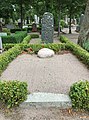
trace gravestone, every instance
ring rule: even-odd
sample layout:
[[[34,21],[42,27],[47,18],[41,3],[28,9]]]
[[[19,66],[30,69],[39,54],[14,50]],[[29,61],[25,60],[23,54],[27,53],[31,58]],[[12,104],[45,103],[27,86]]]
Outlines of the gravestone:
[[[84,14],[81,14],[80,19],[80,24],[79,22],[80,26],[81,28],[81,25],[84,19]]]
[[[76,28],[76,32],[79,32],[81,28],[82,23],[83,23],[84,18],[84,14],[81,14],[79,22],[79,24]]]
[[[38,24],[38,19],[37,15],[34,15],[35,23]]]
[[[2,53],[2,40],[0,36],[0,53]]]
[[[14,24],[8,24],[5,26],[9,29],[14,29],[15,28]]]
[[[66,14],[65,19],[65,23],[68,24],[68,16]]]
[[[7,36],[7,33],[1,32],[0,31],[0,36]]]
[[[51,13],[47,12],[45,13],[44,14],[42,20],[42,25],[41,38],[43,42],[48,43],[53,43],[54,27],[54,22],[53,15]]]
[[[37,32],[37,27],[36,23],[33,23],[32,26],[32,32]]]

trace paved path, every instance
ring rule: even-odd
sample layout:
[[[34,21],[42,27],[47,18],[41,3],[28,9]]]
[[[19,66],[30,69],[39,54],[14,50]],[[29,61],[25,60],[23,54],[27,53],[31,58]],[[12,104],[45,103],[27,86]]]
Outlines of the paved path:
[[[39,34],[39,38],[35,38],[31,39],[30,44],[40,44],[41,42],[41,36],[38,32],[37,34]],[[59,43],[60,41],[59,42],[59,37],[57,37],[57,32],[54,32],[54,38],[53,42],[55,43]],[[32,34],[31,32],[30,34]],[[35,33],[34,32],[34,34],[35,34]]]
[[[69,40],[77,44],[79,34],[77,33],[73,33],[71,34],[61,34],[63,35],[68,38],[69,38]]]
[[[75,28],[72,28],[72,34],[68,34],[68,28],[64,28],[62,31],[66,34],[60,33],[60,35],[63,35],[70,39],[70,41],[71,41],[77,44],[79,33],[75,32]],[[39,35],[39,38],[37,38],[31,39],[30,44],[40,44],[41,42],[41,35]],[[55,43],[59,43],[60,41],[59,42],[59,37],[57,37],[57,33],[58,34],[55,30],[54,34],[54,38],[53,42]],[[34,34],[35,34],[35,33],[34,32]],[[37,32],[37,34],[38,34],[38,33]]]
[[[43,59],[39,58],[35,55],[24,54],[17,57],[14,61],[10,63],[6,70],[3,72],[1,77],[0,78],[2,80],[15,80],[26,81],[28,84],[28,88],[29,92],[43,92],[60,93],[64,93],[68,94],[70,86],[74,83],[82,79],[85,80],[89,80],[89,71],[85,66],[85,65],[80,62],[75,56],[69,53],[68,54],[60,55],[55,55],[54,57],[50,58]]]
[[[41,44],[41,38],[33,38],[32,40],[31,38],[30,44]]]
[[[41,44],[42,40],[41,42],[41,38],[33,38],[32,40],[31,38],[30,44]],[[60,42],[58,37],[54,36],[54,38],[53,42],[55,43],[59,43]]]
[[[67,33],[69,32],[69,29],[68,28],[64,28],[62,31],[65,33],[67,34],[62,34],[71,40],[73,42],[77,44],[79,33],[78,33],[74,30],[76,30],[76,27],[73,27],[71,28],[72,34]]]

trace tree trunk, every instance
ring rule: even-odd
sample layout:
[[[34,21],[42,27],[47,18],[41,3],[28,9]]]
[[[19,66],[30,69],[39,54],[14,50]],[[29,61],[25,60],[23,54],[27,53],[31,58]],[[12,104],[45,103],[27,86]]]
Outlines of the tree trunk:
[[[60,2],[59,8],[58,21],[58,36],[60,36],[61,29],[60,25],[61,15],[61,4]]]
[[[60,34],[60,13],[58,16],[58,37]]]
[[[70,17],[69,24],[69,34],[73,33],[71,31],[71,23],[72,15],[71,10],[72,10],[70,5],[70,12],[69,19]]]
[[[0,32],[2,32],[2,23],[0,21]]]
[[[20,8],[21,12],[21,30],[23,27],[23,10],[22,3],[23,5],[23,0],[21,0],[21,4]]]
[[[27,15],[27,24],[29,24],[29,17]]]
[[[89,0],[87,2],[85,13],[85,14],[84,18],[80,27],[80,32],[78,40],[78,44],[81,46],[83,46],[83,43],[87,42],[88,40],[89,42]]]
[[[45,3],[45,12],[49,12],[49,2],[46,0]]]

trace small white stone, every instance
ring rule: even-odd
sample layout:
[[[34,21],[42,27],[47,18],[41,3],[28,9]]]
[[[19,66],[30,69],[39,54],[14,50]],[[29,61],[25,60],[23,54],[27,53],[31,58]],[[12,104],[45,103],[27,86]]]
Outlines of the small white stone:
[[[53,50],[47,48],[43,48],[39,50],[38,53],[38,57],[42,58],[46,58],[54,56],[54,54],[55,54]]]

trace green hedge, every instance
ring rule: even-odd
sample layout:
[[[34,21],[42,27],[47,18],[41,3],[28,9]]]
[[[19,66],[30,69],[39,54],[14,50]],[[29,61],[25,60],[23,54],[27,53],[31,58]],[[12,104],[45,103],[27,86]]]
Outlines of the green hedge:
[[[2,43],[5,43],[3,44],[8,43],[21,43],[23,41],[24,37],[28,36],[27,35],[27,32],[25,30],[24,32],[23,31],[10,35],[6,36],[2,36]]]
[[[10,30],[11,33],[15,33],[17,31],[27,31],[27,28],[22,28],[24,29],[19,28],[15,29],[17,28],[13,29],[10,29]]]
[[[4,70],[5,70],[9,63],[18,56],[21,52],[22,51],[20,45],[18,45],[20,44],[16,45],[12,48],[0,55],[0,76],[3,71]]]
[[[65,44],[64,43],[56,44],[52,43],[54,44],[28,44],[30,45],[24,44],[20,44],[21,49],[25,51],[29,51],[26,49],[30,48],[31,49],[31,53],[36,53],[42,48],[48,48],[54,50],[56,52],[58,52],[65,49]]]
[[[84,109],[89,111],[89,82],[87,81],[79,81],[81,82],[77,82],[73,84],[70,88],[70,90],[69,95],[72,101],[72,104],[73,108],[82,109]]]
[[[63,36],[61,36],[60,39],[60,41],[66,43],[66,49],[68,49],[72,51],[72,53],[73,53],[85,64],[89,67],[89,53],[81,47],[78,45],[72,42],[67,38]]]
[[[30,34],[31,38],[39,38],[39,34],[33,33],[35,34]]]
[[[8,108],[19,105],[21,103],[25,100],[26,100],[27,96],[27,92],[28,94],[27,89],[27,83],[18,81],[0,81],[0,100],[7,105]]]
[[[3,48],[5,52],[6,51],[15,46],[17,44],[10,43],[6,43],[8,44],[3,44]],[[25,44],[29,43],[31,39],[31,36],[29,35],[27,36],[23,39],[22,43]]]
[[[31,38],[31,36],[29,35],[24,38],[22,43],[24,44],[28,44],[30,42]]]
[[[6,51],[15,46],[17,44],[13,44],[9,43],[11,44],[3,44],[3,48],[5,52]]]
[[[68,38],[64,36],[60,36],[59,39],[61,42],[65,43],[70,42]]]
[[[83,48],[89,52],[89,41],[85,41],[87,42],[83,43]]]

